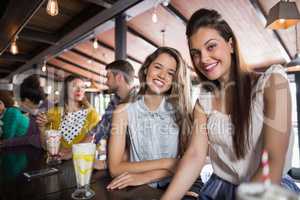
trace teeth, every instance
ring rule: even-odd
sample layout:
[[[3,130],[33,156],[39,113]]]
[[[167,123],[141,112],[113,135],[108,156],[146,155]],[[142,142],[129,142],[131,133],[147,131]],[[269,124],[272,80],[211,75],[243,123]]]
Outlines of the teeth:
[[[163,86],[164,84],[164,83],[160,81],[155,79],[154,82],[155,84],[159,86]]]
[[[217,65],[217,63],[213,63],[215,64],[211,64],[206,67],[205,70],[209,70]]]

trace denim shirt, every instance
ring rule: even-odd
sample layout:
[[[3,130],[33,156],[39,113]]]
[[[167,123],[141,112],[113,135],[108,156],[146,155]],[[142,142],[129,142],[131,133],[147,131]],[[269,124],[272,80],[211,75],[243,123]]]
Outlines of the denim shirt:
[[[119,97],[115,95],[111,100],[108,105],[102,117],[100,122],[89,132],[89,135],[95,135],[95,143],[98,144],[101,139],[107,139],[110,133],[112,124],[112,116],[113,112],[117,106],[120,102],[120,98]]]

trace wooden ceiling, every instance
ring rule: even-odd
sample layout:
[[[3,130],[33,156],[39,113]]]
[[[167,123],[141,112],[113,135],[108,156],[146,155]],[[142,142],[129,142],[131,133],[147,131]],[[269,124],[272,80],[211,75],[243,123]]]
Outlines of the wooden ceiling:
[[[60,11],[58,16],[52,17],[46,13],[47,0],[4,0],[6,8],[2,17],[0,9],[0,26],[5,28],[0,31],[0,78],[10,81],[13,76],[35,66],[40,69],[41,64],[46,58],[48,69],[47,73],[57,76],[57,80],[61,80],[71,73],[79,74],[100,84],[105,83],[105,65],[115,60],[115,38],[114,15],[125,11],[127,15],[127,59],[133,64],[137,74],[138,70],[146,57],[158,47],[163,45],[173,47],[179,50],[188,64],[192,68],[185,35],[186,24],[193,12],[200,8],[209,8],[218,10],[232,27],[239,41],[245,61],[254,68],[262,68],[274,63],[287,63],[296,53],[295,27],[284,30],[275,31],[265,28],[267,14],[270,8],[280,0],[171,0],[169,6],[164,6],[156,0],[73,0],[58,0]],[[15,33],[20,37],[17,41],[20,53],[13,56],[9,51],[9,45]],[[157,23],[152,22],[152,13],[157,12],[158,19]],[[93,41],[96,36],[99,48],[93,49]],[[300,0],[296,0],[297,6],[300,11]],[[16,5],[24,6],[21,11]]]

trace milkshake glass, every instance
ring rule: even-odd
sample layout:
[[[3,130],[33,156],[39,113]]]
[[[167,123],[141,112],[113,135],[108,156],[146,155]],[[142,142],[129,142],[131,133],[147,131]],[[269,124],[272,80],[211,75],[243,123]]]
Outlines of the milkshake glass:
[[[92,198],[95,194],[96,193],[92,190],[91,190],[89,186],[92,172],[94,159],[95,157],[96,145],[92,143],[79,143],[81,144],[76,144],[72,145],[73,161],[75,172],[77,185],[77,189],[72,193],[72,198],[75,199],[88,199]]]
[[[47,158],[47,160],[46,161],[48,165],[56,165],[61,163],[61,159],[60,158],[59,153],[61,138],[61,134],[59,130],[55,130],[51,129],[45,131],[46,137]]]

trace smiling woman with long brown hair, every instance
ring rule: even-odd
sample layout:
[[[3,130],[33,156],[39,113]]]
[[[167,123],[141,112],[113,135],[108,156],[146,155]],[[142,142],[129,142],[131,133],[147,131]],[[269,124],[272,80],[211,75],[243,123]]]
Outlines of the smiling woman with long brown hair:
[[[189,146],[178,167],[173,180],[162,199],[167,200],[181,199],[198,175],[204,164],[207,153],[210,157],[214,173],[208,181],[202,188],[198,199],[205,200],[234,200],[237,186],[242,182],[257,181],[262,181],[262,166],[260,162],[263,150],[269,152],[270,180],[275,184],[279,184],[293,191],[299,192],[299,189],[286,174],[290,166],[292,145],[293,139],[291,132],[291,100],[288,79],[284,69],[279,65],[273,65],[261,74],[257,74],[252,71],[242,62],[237,39],[229,25],[216,10],[200,9],[193,14],[188,23],[186,32],[191,56],[195,70],[202,82],[200,96],[195,106],[194,113],[193,135]]]

